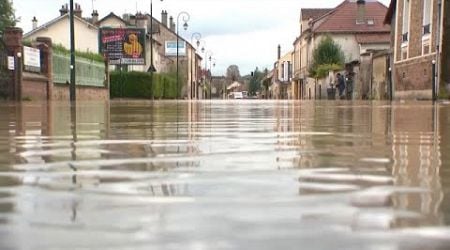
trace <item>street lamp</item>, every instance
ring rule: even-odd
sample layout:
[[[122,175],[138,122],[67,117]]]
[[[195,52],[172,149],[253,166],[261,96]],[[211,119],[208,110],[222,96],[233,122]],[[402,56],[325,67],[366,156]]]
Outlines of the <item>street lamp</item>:
[[[212,86],[213,88],[212,83],[212,68],[216,66],[216,60],[210,56],[209,58],[210,64],[210,76],[211,74],[210,79],[210,100],[212,100]]]
[[[177,78],[176,82],[177,92],[177,99],[179,99],[179,21],[180,17],[182,17],[184,24],[183,26],[184,30],[187,30],[188,26],[187,22],[189,21],[190,17],[190,16],[187,12],[183,11],[184,12],[180,12],[177,17],[177,26],[176,24],[177,31],[176,36],[177,34],[177,44],[176,63],[176,70]]]
[[[190,99],[192,99],[192,97],[195,97],[195,100],[197,95],[196,86],[193,82],[193,75],[194,69],[193,71],[194,66],[191,59],[191,78],[190,95]],[[201,34],[197,32],[196,32],[192,34],[191,39],[191,43],[193,43],[193,40],[196,39],[197,41],[196,40],[197,49],[199,48],[200,44]],[[195,65],[196,58],[196,54],[195,50],[193,54],[194,58],[193,61]],[[194,95],[193,93],[194,91]]]
[[[207,76],[208,70],[208,64],[207,66],[208,60],[211,62],[211,58],[213,54],[209,49],[208,51],[206,51],[204,56],[205,64],[205,84],[207,84],[208,74]],[[210,90],[211,90],[211,86],[210,85]],[[210,92],[211,95],[211,91]],[[211,99],[211,96],[210,97]]]
[[[156,69],[153,62],[154,61],[153,58],[153,7],[152,0],[150,0],[150,65],[147,71],[148,72],[150,72],[151,76],[151,85],[150,87],[151,97],[153,100],[153,73],[156,72]],[[161,0],[162,3],[163,0]]]
[[[153,61],[153,7],[152,0],[150,0],[150,65],[147,71],[148,72],[152,72],[150,73],[156,72],[156,68],[154,66]],[[160,0],[161,2],[164,0]]]

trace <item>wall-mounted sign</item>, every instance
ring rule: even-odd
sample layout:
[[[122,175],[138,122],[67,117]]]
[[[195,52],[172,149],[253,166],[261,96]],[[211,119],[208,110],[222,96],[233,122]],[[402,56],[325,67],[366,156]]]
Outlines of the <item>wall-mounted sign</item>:
[[[15,70],[15,61],[13,56],[9,56],[7,57],[8,61],[7,59],[8,63],[8,70],[12,70],[11,71]]]
[[[165,44],[165,55],[168,56],[177,56],[177,41],[166,41]],[[178,56],[186,56],[186,42],[184,41],[179,41],[178,44]]]
[[[146,38],[145,29],[131,28],[101,28],[99,32],[99,51],[107,58],[110,65],[145,65],[145,44]]]
[[[24,69],[27,71],[36,72],[40,72],[41,70],[40,50],[38,49],[33,48],[24,46],[23,48],[24,50]]]

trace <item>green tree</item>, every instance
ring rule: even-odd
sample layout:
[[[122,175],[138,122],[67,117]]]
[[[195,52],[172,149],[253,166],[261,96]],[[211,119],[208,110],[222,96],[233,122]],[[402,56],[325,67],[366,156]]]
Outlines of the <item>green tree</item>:
[[[259,71],[258,67],[256,67],[256,68],[253,73],[253,74],[250,79],[249,93],[252,95],[256,95],[256,92],[259,92],[261,89],[261,83],[264,77],[264,72]]]
[[[15,16],[15,12],[13,8],[12,3],[10,0],[0,0],[0,33],[3,33],[6,27],[11,27],[15,26],[17,20]]]
[[[329,71],[339,70],[343,68],[345,60],[344,54],[341,48],[330,36],[325,36],[327,37],[323,38],[317,47],[313,52],[313,61],[312,65],[309,70],[310,76],[317,78],[322,78],[326,76]]]

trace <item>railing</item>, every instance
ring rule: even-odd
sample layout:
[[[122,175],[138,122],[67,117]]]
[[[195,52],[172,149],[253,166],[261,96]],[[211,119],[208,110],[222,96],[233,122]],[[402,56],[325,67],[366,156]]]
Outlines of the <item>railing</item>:
[[[76,58],[76,85],[80,86],[103,87],[105,86],[105,65],[99,62],[85,59],[81,58]],[[70,82],[70,56],[65,54],[53,53],[53,79],[54,83],[66,84]]]

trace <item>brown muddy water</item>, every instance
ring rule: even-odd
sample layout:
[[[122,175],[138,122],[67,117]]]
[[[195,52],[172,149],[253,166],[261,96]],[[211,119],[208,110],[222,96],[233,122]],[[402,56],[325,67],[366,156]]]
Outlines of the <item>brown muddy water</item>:
[[[186,249],[190,250],[229,249],[450,249],[450,105],[443,103],[433,105],[428,102],[389,103],[381,102],[322,102],[242,101],[168,102],[142,102],[80,103],[72,109],[66,103],[0,103],[0,250],[38,249],[54,250]]]

